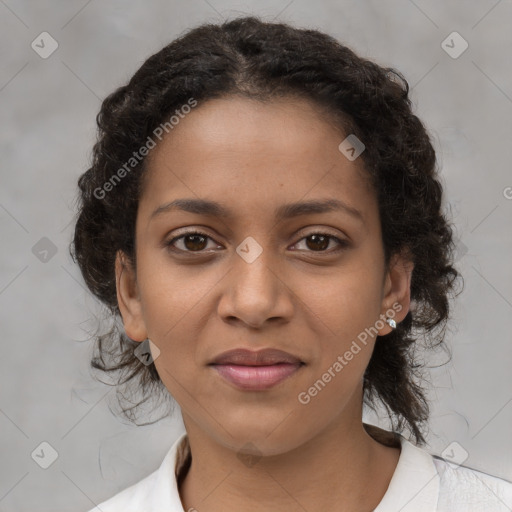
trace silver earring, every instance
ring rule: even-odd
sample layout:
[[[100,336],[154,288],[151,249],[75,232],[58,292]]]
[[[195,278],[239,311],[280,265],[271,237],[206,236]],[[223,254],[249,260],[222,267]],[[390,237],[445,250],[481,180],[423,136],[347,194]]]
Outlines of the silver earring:
[[[396,327],[396,323],[394,319],[388,317],[387,316],[386,321],[391,328],[395,329]]]

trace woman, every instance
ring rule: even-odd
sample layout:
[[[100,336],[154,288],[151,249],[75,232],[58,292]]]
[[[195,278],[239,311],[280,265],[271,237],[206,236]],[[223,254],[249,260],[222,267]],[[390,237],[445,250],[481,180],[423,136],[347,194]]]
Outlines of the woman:
[[[318,511],[322,510],[387,511],[498,511],[512,508],[512,484],[432,455],[422,448],[429,407],[417,378],[421,369],[415,356],[420,333],[431,348],[442,345],[451,295],[459,274],[453,266],[453,232],[442,211],[442,188],[435,169],[435,153],[423,124],[411,111],[407,81],[397,72],[361,58],[326,34],[247,17],[191,30],[148,59],[128,82],[105,99],[98,117],[99,134],[90,169],[79,180],[81,204],[72,249],[88,287],[123,323],[124,333],[115,327],[105,336],[99,336],[93,368],[120,374],[119,385],[135,386],[142,394],[141,404],[161,391],[179,403],[186,431],[171,448],[157,471],[93,509],[104,511]],[[385,406],[393,429],[389,432],[362,422],[363,404]],[[135,405],[123,411],[133,419]]]

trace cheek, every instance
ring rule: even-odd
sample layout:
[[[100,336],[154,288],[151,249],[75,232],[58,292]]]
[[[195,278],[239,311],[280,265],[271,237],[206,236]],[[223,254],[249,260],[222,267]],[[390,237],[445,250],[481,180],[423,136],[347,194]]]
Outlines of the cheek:
[[[305,318],[312,323],[311,328],[317,332],[322,354],[340,352],[362,333],[367,332],[370,327],[374,326],[380,315],[381,299],[381,289],[377,285],[379,277],[362,268],[353,270],[341,269],[337,274],[326,276],[320,279],[316,275],[314,279],[302,280],[300,287],[294,287],[294,291],[301,300]]]
[[[218,270],[206,269],[208,267],[177,265],[170,262],[170,258],[160,255],[145,258],[146,263],[139,266],[139,276],[143,316],[148,331],[155,340],[159,340],[163,345],[168,346],[179,343],[179,339],[183,336],[183,330],[188,328],[187,324],[193,324],[192,317],[197,317],[211,293],[215,293],[215,288],[223,276]]]
[[[166,265],[160,267],[154,264],[145,268],[140,267],[140,273],[142,312],[149,337],[161,352],[155,360],[155,365],[162,380],[171,394],[178,399],[182,386],[194,394],[194,374],[197,370],[197,340],[200,339],[201,321],[205,314],[204,308],[208,300],[208,295],[217,280],[213,279],[209,280],[187,275],[191,271],[182,271],[177,267]]]
[[[301,397],[297,392],[297,402],[307,409],[311,415],[324,414],[330,408],[344,407],[344,402],[350,399],[355,390],[362,384],[362,378],[370,360],[377,332],[375,326],[380,314],[380,289],[375,284],[378,278],[367,272],[353,272],[339,272],[336,278],[332,276],[324,286],[320,287],[305,283],[304,291],[309,290],[304,310],[310,330],[315,333],[316,347],[314,351],[315,356],[311,363],[307,379],[301,383]]]
[[[316,340],[315,358],[311,363],[308,374],[296,396],[297,403],[304,409],[301,414],[306,414],[315,418],[334,419],[349,403],[356,404],[360,401],[354,399],[354,393],[362,389],[362,379],[371,357],[377,333],[374,329],[380,313],[379,292],[368,283],[361,287],[362,277],[358,284],[350,284],[346,281],[332,282],[328,292],[313,294],[307,304],[315,314],[310,316],[315,324]]]

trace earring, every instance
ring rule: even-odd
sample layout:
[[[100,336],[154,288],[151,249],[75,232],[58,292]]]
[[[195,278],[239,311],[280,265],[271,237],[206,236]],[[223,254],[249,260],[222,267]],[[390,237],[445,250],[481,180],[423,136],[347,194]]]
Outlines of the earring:
[[[395,329],[396,327],[396,323],[394,319],[388,317],[387,316],[386,321],[391,328]]]

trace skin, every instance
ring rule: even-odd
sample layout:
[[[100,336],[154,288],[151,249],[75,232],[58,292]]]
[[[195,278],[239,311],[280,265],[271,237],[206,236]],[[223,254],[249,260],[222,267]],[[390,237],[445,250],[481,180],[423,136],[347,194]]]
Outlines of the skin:
[[[293,97],[263,103],[236,96],[199,103],[148,155],[148,179],[140,200],[136,224],[136,273],[120,251],[116,261],[117,293],[125,331],[135,341],[150,339],[161,351],[154,363],[165,386],[180,405],[192,452],[192,465],[179,491],[185,511],[192,507],[202,512],[233,510],[270,511],[373,510],[383,498],[398,461],[400,449],[387,447],[373,439],[364,429],[362,421],[363,376],[376,339],[370,336],[359,352],[306,406],[297,401],[299,392],[307,391],[350,346],[360,333],[377,323],[397,302],[402,309],[393,317],[398,324],[409,312],[412,263],[400,254],[385,268],[376,193],[366,185],[362,158],[350,162],[337,148],[346,135],[311,102]],[[221,352],[240,347],[256,350],[271,347],[290,352],[306,363],[298,372],[266,391],[243,391],[226,382],[207,364]],[[363,222],[342,211],[309,214],[277,222],[273,209],[289,202],[328,198],[340,199],[361,211]],[[232,209],[233,216],[225,219],[177,210],[150,217],[156,207],[178,198],[202,198],[216,201]],[[262,247],[262,254],[249,264],[235,250],[250,235]],[[198,229],[209,237],[204,243],[184,238],[174,242],[175,249],[190,252],[174,253],[164,244],[185,231],[177,228]],[[350,244],[335,254],[338,244],[333,238],[326,249],[312,243],[309,235],[327,233]],[[377,333],[383,337],[392,330],[384,321]],[[250,464],[240,454],[257,456]]]

